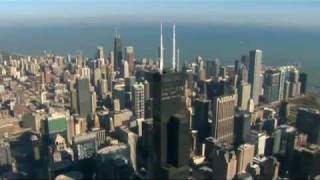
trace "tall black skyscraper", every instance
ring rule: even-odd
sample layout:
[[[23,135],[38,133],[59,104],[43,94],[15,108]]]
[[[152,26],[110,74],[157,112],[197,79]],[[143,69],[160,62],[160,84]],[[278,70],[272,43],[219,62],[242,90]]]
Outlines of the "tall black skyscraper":
[[[76,85],[77,91],[77,108],[80,115],[80,116],[84,117],[88,117],[90,115],[91,111],[91,97],[89,80],[87,78],[83,78],[78,80]]]
[[[116,36],[114,40],[114,63],[115,63],[114,67],[115,69],[113,70],[117,70],[119,71],[121,67],[121,62],[123,58],[123,52],[122,41],[120,37],[120,35],[116,34]]]
[[[306,94],[307,88],[307,83],[308,75],[306,73],[302,72],[299,74],[299,80],[301,84],[300,93],[301,94]]]
[[[208,121],[208,119],[209,105],[210,101],[205,99],[196,99],[194,103],[194,109],[195,113],[193,123],[193,129],[198,130],[198,138],[199,142],[204,143],[206,138],[210,136],[210,125]]]
[[[188,114],[185,110],[185,103],[183,95],[184,89],[184,74],[181,73],[165,72],[161,74],[157,72],[153,74],[152,82],[153,110],[154,136],[154,143],[153,147],[155,156],[155,178],[174,179],[178,179],[185,178],[188,170],[188,162],[190,146],[189,140],[191,140],[188,129],[188,118],[184,115]]]
[[[315,109],[299,108],[297,115],[296,126],[298,130],[299,131],[308,135],[308,141],[311,143],[316,144],[320,144],[320,111],[319,111]]]
[[[234,127],[235,141],[236,146],[246,143],[250,134],[251,125],[250,118],[250,114],[246,111],[240,111],[235,114],[235,123]]]

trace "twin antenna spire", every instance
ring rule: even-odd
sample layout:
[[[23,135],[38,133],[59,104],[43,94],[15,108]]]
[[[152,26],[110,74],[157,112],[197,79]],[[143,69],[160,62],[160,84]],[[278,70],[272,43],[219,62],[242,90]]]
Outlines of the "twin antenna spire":
[[[175,23],[173,26],[173,49],[172,53],[173,51],[172,58],[172,67],[173,71],[177,71],[179,66],[179,48],[177,52],[178,54],[178,63],[176,63],[176,46],[175,29]],[[160,29],[160,71],[161,75],[163,71],[164,55],[163,38],[162,25],[162,24],[161,22]]]

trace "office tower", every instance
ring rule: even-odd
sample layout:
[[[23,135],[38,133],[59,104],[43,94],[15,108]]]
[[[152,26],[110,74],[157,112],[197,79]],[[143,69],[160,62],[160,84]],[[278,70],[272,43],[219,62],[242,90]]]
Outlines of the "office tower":
[[[299,74],[299,82],[301,83],[300,94],[306,94],[307,90],[307,83],[308,75],[306,73],[302,72]]]
[[[194,103],[194,118],[193,125],[194,129],[198,131],[198,140],[200,143],[204,143],[205,139],[210,136],[210,125],[208,121],[209,117],[208,118],[209,110],[209,105],[210,101],[205,99],[196,99]]]
[[[289,73],[289,97],[292,98],[293,98],[300,95],[301,83],[300,81],[299,83],[299,71],[296,69],[292,69]]]
[[[143,119],[145,118],[144,114],[145,108],[144,88],[144,84],[140,83],[135,83],[133,86],[132,96],[133,106],[133,112],[136,118],[139,119]]]
[[[220,71],[220,60],[216,58],[215,58],[212,63],[212,70],[213,78],[216,79],[219,77]]]
[[[91,111],[91,97],[89,80],[87,78],[83,78],[78,80],[77,81],[76,85],[77,91],[77,105],[78,113],[83,117],[87,117],[90,115]]]
[[[279,164],[278,160],[274,157],[272,156],[270,156],[266,158],[255,158],[254,161],[255,164],[259,165],[260,169],[260,173],[259,177],[262,179],[277,179],[278,177],[279,168]]]
[[[106,93],[107,95],[109,91],[108,90],[108,84],[107,79],[102,79],[99,81],[99,85],[100,89],[99,87],[99,93],[100,97],[102,97],[106,96]]]
[[[145,79],[143,83],[144,85],[144,95],[145,101],[150,99],[150,85],[148,81],[146,80]]]
[[[131,176],[133,172],[133,168],[131,162],[130,164],[129,148],[127,145],[118,143],[120,144],[111,145],[101,149],[97,152],[96,158],[96,168],[97,174],[96,179],[100,180],[107,179],[127,179]]]
[[[90,115],[91,115],[95,114],[97,106],[97,99],[96,92],[93,90],[91,90],[90,94],[91,96],[90,97],[91,107],[90,105],[91,109]]]
[[[292,84],[288,81],[285,81],[284,86],[283,90],[284,88],[283,95],[283,100],[288,100],[290,95],[290,84]]]
[[[286,77],[285,73],[286,74],[284,69],[280,68],[280,75],[279,90],[279,99],[282,100],[284,99],[285,93],[284,95],[285,91],[285,77],[286,79],[285,75]]]
[[[173,42],[172,57],[172,67],[173,71],[177,71],[176,56],[176,45],[175,30],[175,23],[173,26]]]
[[[122,73],[123,78],[126,78],[130,76],[129,67],[128,61],[124,60],[123,63],[123,67],[121,69],[122,71],[121,75]]]
[[[128,63],[129,74],[132,75],[134,74],[134,67],[135,59],[134,48],[131,46],[129,46],[125,48],[126,59]]]
[[[181,144],[180,142],[187,142],[188,140],[182,138],[192,139],[188,134],[179,134],[182,133],[186,133],[185,126],[186,117],[181,117],[180,112],[186,114],[183,95],[184,89],[184,74],[181,73],[165,72],[163,74],[157,73],[153,73],[152,87],[153,107],[154,133],[154,145],[153,143],[155,154],[155,178],[177,179],[186,178],[188,170],[188,164],[185,164],[183,160],[190,157],[184,157],[186,154],[184,150],[190,150],[189,145],[185,143]],[[180,156],[177,158],[180,159],[178,164],[172,161],[167,162],[170,156],[171,158],[171,152],[167,151],[173,149],[178,149],[179,153],[173,153]],[[171,139],[172,133],[180,133],[174,135],[178,137],[179,145],[173,144]]]
[[[255,153],[255,149],[254,145],[250,144],[244,144],[240,146],[239,146],[236,151],[237,159],[237,171],[238,175],[240,173],[246,172],[251,164],[253,163],[254,153]]]
[[[29,128],[36,132],[39,132],[40,128],[40,119],[34,114],[30,112],[28,112],[23,114],[21,119],[23,129],[24,128]]]
[[[78,101],[77,90],[73,88],[75,87],[72,87],[70,88],[71,102],[71,112],[75,113],[79,113],[78,106]]]
[[[10,147],[10,143],[6,141],[2,138],[0,140],[0,166],[2,167],[6,167],[7,165],[7,167],[11,166],[12,160]]]
[[[255,145],[255,156],[261,156],[259,155],[263,156],[265,152],[266,138],[266,134],[265,132],[251,131],[250,134],[250,138],[249,136],[250,140],[249,139],[250,143]]]
[[[318,179],[320,171],[320,165],[319,167],[320,157],[320,146],[318,145],[310,144],[304,147],[300,147],[296,148],[294,152],[293,159],[289,172],[290,178],[293,179]]]
[[[114,39],[114,65],[115,71],[119,71],[121,68],[121,64],[123,63],[121,63],[123,59],[122,41],[120,37],[121,36],[116,33],[116,35]]]
[[[236,175],[237,165],[237,161],[235,152],[232,150],[230,150],[222,145],[215,145],[217,146],[213,148],[212,163],[212,169],[213,173],[212,179],[234,179],[232,178]]]
[[[233,144],[234,132],[234,120],[235,104],[235,100],[236,96],[234,95],[229,95],[225,96],[222,96],[214,98],[212,105],[212,137],[216,139],[220,142],[223,142],[229,144]]]
[[[235,143],[236,146],[243,144],[249,141],[250,135],[251,124],[250,115],[251,114],[246,111],[240,111],[235,114],[235,123],[234,127]]]
[[[98,46],[97,48],[96,59],[100,59],[104,61],[104,50],[102,46]]]
[[[247,66],[243,65],[241,65],[238,75],[238,81],[240,82],[245,81],[243,82],[248,82],[248,70]]]
[[[238,92],[238,106],[240,110],[248,110],[250,97],[251,93],[251,85],[249,84],[244,81],[243,80],[240,84],[240,86]]]
[[[248,68],[249,65],[248,60],[248,56],[246,55],[242,55],[241,58],[241,64],[242,64]]]
[[[286,123],[290,114],[290,103],[287,101],[282,101],[280,105],[279,111],[280,123],[281,124],[282,124]]]
[[[280,72],[275,70],[269,70],[265,72],[264,77],[264,96],[267,103],[278,102],[280,99],[280,82],[281,84],[280,77]]]
[[[153,114],[155,129],[160,132],[157,134],[159,139],[157,139],[159,148],[155,148],[160,152],[157,152],[158,156],[158,162],[163,163],[167,162],[167,124],[171,116],[177,113],[181,109],[183,108],[182,99],[184,83],[183,78],[183,74],[179,74],[167,72],[162,75],[156,73],[154,74],[153,89],[152,95],[153,97]]]
[[[154,140],[153,139],[154,136],[153,131],[154,133],[153,126],[153,119],[151,118],[143,120],[142,123],[142,128],[141,145],[138,151],[141,167],[143,167],[147,170],[148,174],[149,177],[153,177],[154,169],[154,161],[152,157],[154,152],[153,147]]]
[[[89,81],[90,82],[91,77],[90,68],[89,68],[86,66],[82,68],[81,71],[81,78],[87,78]]]
[[[93,84],[97,89],[98,85],[98,84],[100,80],[102,75],[101,70],[100,68],[95,68],[93,71]]]
[[[221,66],[220,69],[219,76],[223,77],[221,78],[226,78],[227,74],[227,67],[225,66]]]
[[[184,112],[175,115],[171,117],[168,123],[168,148],[167,152],[168,152],[167,162],[177,168],[182,167],[188,165],[189,158],[190,152],[190,139],[189,120]]]
[[[259,101],[260,87],[260,77],[261,71],[262,55],[262,51],[260,50],[251,50],[249,54],[249,67],[248,80],[251,85],[251,97],[253,100],[255,105],[258,105]]]
[[[115,51],[110,51],[108,57],[109,64],[109,68],[112,72],[116,70],[115,64],[114,60],[115,62],[114,57],[115,59],[114,52]]]
[[[206,79],[206,69],[202,66],[200,66],[199,68],[199,72],[198,76],[200,77],[198,77],[199,81],[205,81]]]
[[[121,110],[120,105],[120,103],[119,98],[118,100],[117,98],[113,100],[113,108],[115,112],[117,112]]]
[[[87,134],[83,134],[79,136],[75,136],[72,144],[75,155],[75,159],[80,160],[82,160],[90,158],[94,156],[98,148],[96,138],[95,133],[91,133]]]
[[[240,61],[239,60],[235,60],[234,69],[234,74],[238,74],[240,70],[241,66]]]
[[[314,109],[300,108],[298,110],[296,122],[296,127],[299,132],[304,133],[308,135],[308,142],[311,143],[316,144],[320,144],[320,114],[319,110]]]
[[[45,134],[47,137],[52,139],[58,134],[62,135],[66,140],[67,138],[67,117],[64,115],[66,114],[54,113],[47,117],[46,119],[44,123],[45,123],[45,128],[44,126]]]

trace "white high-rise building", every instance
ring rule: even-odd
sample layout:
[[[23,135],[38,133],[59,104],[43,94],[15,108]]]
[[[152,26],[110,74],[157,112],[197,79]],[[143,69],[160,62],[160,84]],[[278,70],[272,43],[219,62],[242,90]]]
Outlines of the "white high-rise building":
[[[89,68],[85,66],[85,68],[84,66],[81,70],[81,78],[87,78],[89,81],[90,83],[90,76],[91,76],[90,72],[90,68]]]
[[[144,119],[145,115],[145,99],[144,95],[145,93],[144,88],[144,84],[142,83],[135,83],[133,86],[133,93],[132,91],[133,99],[132,97],[133,105],[133,112],[137,119]]]
[[[261,81],[261,77],[262,55],[262,51],[260,50],[251,50],[249,54],[249,67],[248,80],[251,85],[251,97],[253,100],[255,105],[258,105],[259,101],[260,89]]]
[[[126,78],[130,76],[129,69],[129,65],[127,61],[125,61],[127,60],[123,61],[123,77]]]

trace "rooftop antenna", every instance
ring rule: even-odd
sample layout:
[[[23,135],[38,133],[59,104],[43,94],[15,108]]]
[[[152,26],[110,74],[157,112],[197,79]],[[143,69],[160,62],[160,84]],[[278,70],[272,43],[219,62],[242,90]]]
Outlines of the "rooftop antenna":
[[[164,62],[163,55],[163,38],[162,27],[162,23],[161,21],[160,30],[160,72],[162,75],[163,69],[163,60]]]
[[[177,72],[179,72],[180,62],[180,51],[178,47],[177,52],[177,67],[176,68]]]
[[[176,46],[175,31],[175,23],[173,26],[173,49],[172,54],[173,52],[172,57],[172,68],[175,72],[176,70]]]

